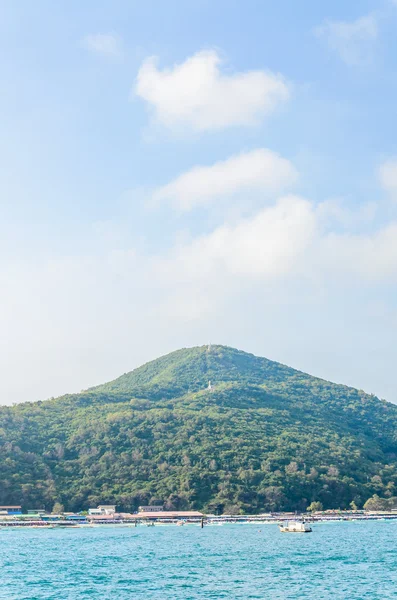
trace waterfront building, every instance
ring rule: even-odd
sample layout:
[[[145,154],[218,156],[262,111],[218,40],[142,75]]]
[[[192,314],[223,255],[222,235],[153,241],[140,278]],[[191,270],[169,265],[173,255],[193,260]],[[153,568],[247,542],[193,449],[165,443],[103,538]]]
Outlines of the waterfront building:
[[[198,511],[166,511],[162,510],[160,511],[141,511],[135,516],[140,519],[200,519],[204,517],[204,514]]]
[[[90,516],[91,515],[114,515],[116,511],[116,505],[99,505],[96,509],[94,508],[90,508],[88,512]]]
[[[21,515],[22,513],[22,507],[20,506],[0,506],[0,515]]]
[[[48,512],[44,509],[28,509],[26,513],[29,516],[35,515],[38,516],[42,516],[46,514]]]
[[[163,511],[163,505],[150,505],[148,506],[138,506],[140,507],[138,509],[139,513],[146,512],[156,512]]]

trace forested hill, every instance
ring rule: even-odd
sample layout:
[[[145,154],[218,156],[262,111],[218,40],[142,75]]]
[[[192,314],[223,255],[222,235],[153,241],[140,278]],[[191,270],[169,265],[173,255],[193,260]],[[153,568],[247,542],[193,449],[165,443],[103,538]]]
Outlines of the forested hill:
[[[321,380],[272,361],[223,346],[206,346],[177,351],[145,365],[113,381],[78,394],[64,396],[54,400],[0,408],[0,504],[22,504],[25,508],[50,507],[57,501],[70,510],[80,510],[102,503],[117,503],[119,510],[135,510],[139,504],[164,503],[169,508],[195,508],[219,512],[257,511],[284,509],[304,509],[313,501],[319,501],[327,508],[346,508],[353,501],[360,507],[373,493],[389,499],[397,495],[397,406],[351,388]]]

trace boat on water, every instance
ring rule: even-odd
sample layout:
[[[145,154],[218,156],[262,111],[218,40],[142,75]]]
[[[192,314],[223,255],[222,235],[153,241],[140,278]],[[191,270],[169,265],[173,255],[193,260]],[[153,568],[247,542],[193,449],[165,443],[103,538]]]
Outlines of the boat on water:
[[[280,532],[285,533],[307,533],[312,532],[311,526],[307,523],[303,521],[287,521],[279,524]]]

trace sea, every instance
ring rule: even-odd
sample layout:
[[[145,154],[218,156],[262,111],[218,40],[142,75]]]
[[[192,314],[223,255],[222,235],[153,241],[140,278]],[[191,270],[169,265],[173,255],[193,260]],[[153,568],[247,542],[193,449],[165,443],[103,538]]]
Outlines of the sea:
[[[230,524],[200,527],[195,525],[176,526],[172,525],[140,526],[136,527],[106,526],[59,529],[1,528],[0,533],[0,600],[76,600],[84,599],[135,600],[256,599],[277,600],[281,599],[384,600],[397,597],[397,521],[354,522],[315,523],[311,534],[280,533],[276,525]]]

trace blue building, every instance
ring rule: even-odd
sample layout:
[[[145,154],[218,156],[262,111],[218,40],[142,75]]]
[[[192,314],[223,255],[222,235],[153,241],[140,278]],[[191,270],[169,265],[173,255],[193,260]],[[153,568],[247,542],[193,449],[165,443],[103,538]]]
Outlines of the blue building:
[[[21,515],[22,513],[22,507],[20,506],[0,506],[0,514],[7,515]]]

